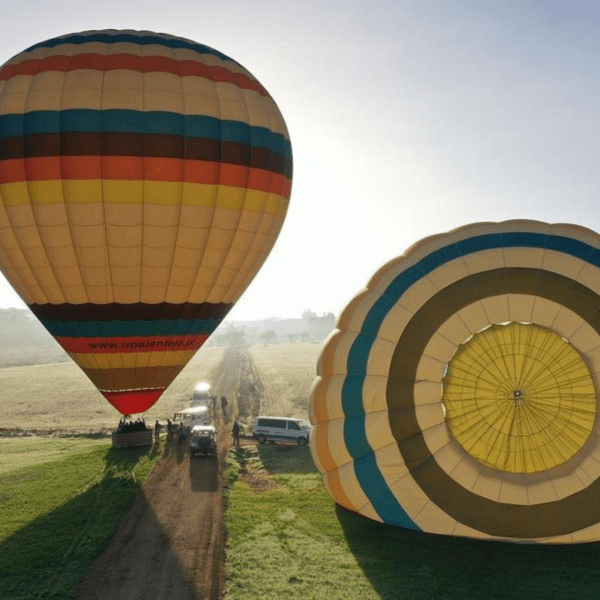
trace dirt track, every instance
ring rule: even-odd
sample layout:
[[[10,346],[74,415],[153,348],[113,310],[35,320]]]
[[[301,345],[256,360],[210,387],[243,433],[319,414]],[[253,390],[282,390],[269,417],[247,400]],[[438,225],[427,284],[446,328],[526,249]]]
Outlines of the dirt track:
[[[238,395],[248,382],[248,373],[252,371],[252,361],[248,351],[229,349],[210,380],[217,396],[226,395],[229,401],[226,411],[218,411],[216,422],[218,433],[218,458],[190,458],[188,452],[174,444],[165,448],[163,456],[152,472],[108,546],[99,558],[78,590],[78,600],[217,600],[223,598],[225,579],[225,541],[223,487],[223,468],[227,451],[231,444],[232,415],[238,414]],[[259,403],[252,400],[253,412],[258,409]]]

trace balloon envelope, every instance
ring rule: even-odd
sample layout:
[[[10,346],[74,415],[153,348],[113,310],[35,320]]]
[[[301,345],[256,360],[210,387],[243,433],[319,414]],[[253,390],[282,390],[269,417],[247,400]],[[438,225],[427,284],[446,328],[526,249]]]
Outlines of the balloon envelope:
[[[510,221],[502,223],[479,223],[425,239],[382,268],[344,310],[321,355],[310,403],[312,454],[331,496],[342,506],[378,521],[432,533],[518,542],[570,543],[600,540],[600,424],[597,395],[600,384],[600,235],[576,225],[554,225],[531,221]]]
[[[24,301],[108,400],[124,415],[149,409],[229,311],[266,259],[283,224],[291,191],[292,161],[289,137],[282,115],[268,93],[246,69],[216,50],[188,40],[158,33],[108,30],[83,32],[48,40],[26,50],[0,67],[0,268]]]

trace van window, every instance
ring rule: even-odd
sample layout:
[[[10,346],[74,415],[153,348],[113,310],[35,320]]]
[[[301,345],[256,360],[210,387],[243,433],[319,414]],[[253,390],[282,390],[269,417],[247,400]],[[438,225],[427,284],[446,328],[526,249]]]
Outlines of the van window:
[[[257,425],[263,427],[268,427],[285,429],[287,423],[283,420],[277,419],[259,419]]]
[[[296,430],[300,430],[300,426],[297,422],[293,421],[288,421],[288,428],[291,429]]]

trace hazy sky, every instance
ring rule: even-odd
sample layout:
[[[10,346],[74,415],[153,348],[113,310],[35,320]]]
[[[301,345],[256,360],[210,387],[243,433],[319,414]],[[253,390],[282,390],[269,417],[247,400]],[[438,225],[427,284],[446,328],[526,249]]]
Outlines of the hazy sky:
[[[227,319],[231,320],[300,315],[303,310],[339,313],[379,267],[421,238],[475,221],[529,218],[555,222],[574,222],[600,231],[600,0],[542,0],[537,2],[501,0],[288,1],[106,0],[99,4],[70,1],[3,0],[0,45],[0,63],[38,41],[75,31],[109,28],[147,29],[190,38],[218,49],[247,67],[269,91],[282,111],[290,132],[294,157],[294,177],[290,209],[282,233],[264,267]],[[0,306],[24,306],[3,279],[0,283]]]

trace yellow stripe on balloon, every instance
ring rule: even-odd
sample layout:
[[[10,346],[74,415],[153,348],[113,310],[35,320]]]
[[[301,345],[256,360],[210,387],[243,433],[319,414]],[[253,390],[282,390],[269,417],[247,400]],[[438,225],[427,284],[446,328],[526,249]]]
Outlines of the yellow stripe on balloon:
[[[0,202],[6,206],[14,206],[34,204],[84,203],[91,204],[103,202],[114,204],[133,204],[150,203],[155,205],[172,206],[180,205],[193,206],[215,206],[232,209],[242,209],[285,217],[289,201],[285,197],[268,192],[227,186],[190,183],[110,180],[52,180],[9,183],[0,184]]]
[[[186,365],[196,352],[196,350],[188,351],[180,351],[166,352],[116,353],[67,353],[81,368],[100,369],[125,368],[133,368],[141,366],[148,367],[175,366]]]

